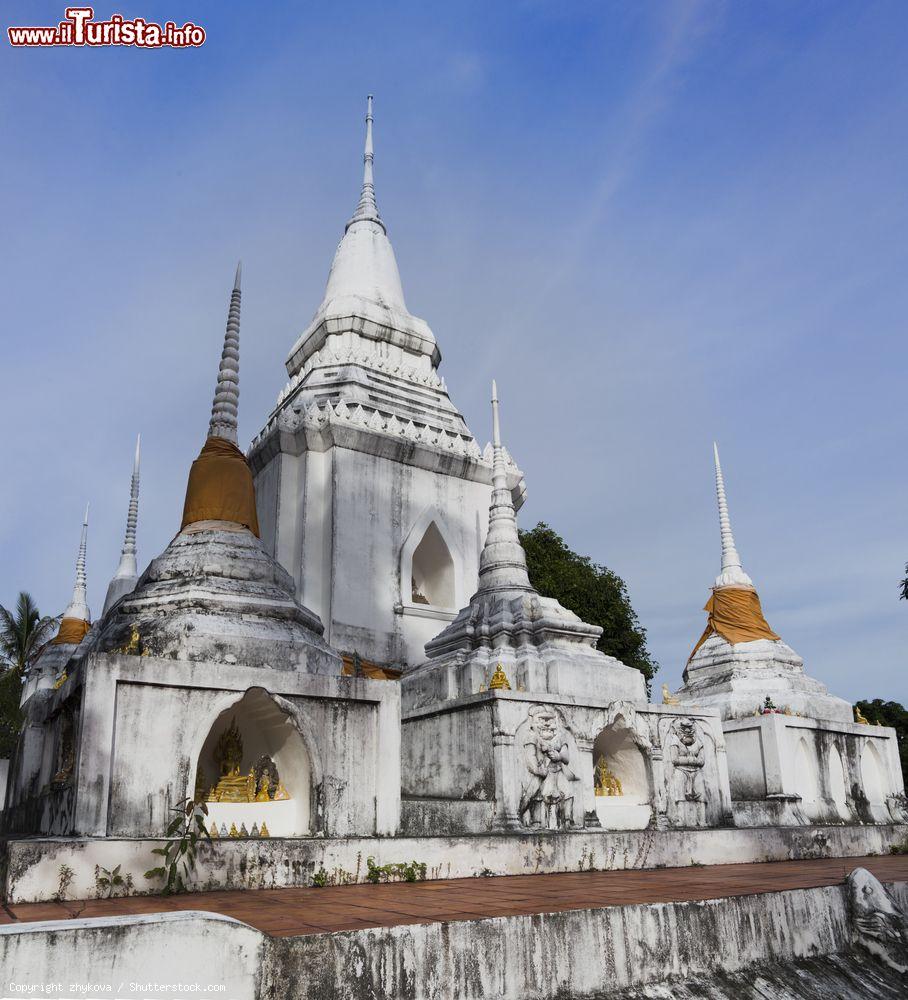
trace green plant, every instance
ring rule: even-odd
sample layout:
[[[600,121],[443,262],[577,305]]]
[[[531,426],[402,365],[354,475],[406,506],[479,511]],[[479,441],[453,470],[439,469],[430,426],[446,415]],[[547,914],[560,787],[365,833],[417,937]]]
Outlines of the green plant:
[[[74,872],[72,868],[65,864],[61,864],[59,868],[59,878],[57,891],[54,898],[59,902],[63,901],[66,895],[74,877]]]
[[[97,897],[110,899],[116,895],[116,890],[122,887],[127,890],[127,880],[120,873],[121,865],[117,865],[112,871],[96,864],[94,876]]]
[[[891,845],[890,849],[890,853],[894,855],[903,855],[908,854],[908,838],[907,838],[901,842]]]
[[[312,875],[312,887],[326,887],[329,883],[329,874],[325,868],[322,867]]]
[[[200,842],[211,842],[205,821],[208,811],[206,803],[194,803],[192,798],[187,798],[170,810],[178,814],[167,827],[166,840],[161,847],[153,849],[152,853],[164,858],[162,864],[145,872],[145,879],[164,879],[162,894],[169,895],[186,891],[185,881],[190,875],[195,865]]]
[[[376,884],[380,882],[400,881],[413,882],[425,880],[427,871],[427,864],[417,861],[392,863],[381,866],[376,865],[373,857],[368,857],[366,880],[371,883]]]

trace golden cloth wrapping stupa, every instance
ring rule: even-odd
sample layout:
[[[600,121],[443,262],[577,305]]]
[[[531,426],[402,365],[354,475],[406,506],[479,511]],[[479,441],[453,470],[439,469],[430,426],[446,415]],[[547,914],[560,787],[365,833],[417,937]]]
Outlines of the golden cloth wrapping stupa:
[[[252,475],[244,455],[234,443],[222,437],[209,437],[191,468],[188,481],[181,526],[181,530],[194,523],[209,520],[230,521],[246,527],[256,536],[260,536]]]

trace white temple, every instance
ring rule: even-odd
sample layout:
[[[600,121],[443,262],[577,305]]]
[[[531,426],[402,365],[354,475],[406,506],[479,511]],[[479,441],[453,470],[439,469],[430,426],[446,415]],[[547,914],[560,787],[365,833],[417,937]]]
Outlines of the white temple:
[[[417,857],[434,876],[678,865],[883,851],[905,834],[904,794],[894,730],[853,722],[850,707],[804,673],[802,660],[770,628],[734,544],[718,450],[715,455],[723,563],[709,600],[709,625],[686,666],[684,687],[664,705],[650,702],[642,674],[596,649],[601,630],[533,589],[516,526],[525,483],[502,441],[497,387],[492,388],[492,443],[481,450],[438,374],[442,354],[428,325],[407,310],[395,256],[375,200],[372,99],[368,101],[361,197],[336,249],[323,300],[288,354],[289,383],[245,456],[237,444],[242,269],[235,273],[208,432],[189,473],[184,509],[171,543],[138,574],[136,554],[140,448],[136,447],[124,544],[100,620],[90,625],[85,576],[86,512],[72,602],[23,691],[24,726],[12,767],[2,821],[7,839],[6,895],[14,901],[90,895],[95,865],[129,874],[136,893],[161,888],[144,875],[179,803],[205,803],[211,840],[192,875],[196,889],[308,885],[318,870],[361,882],[364,857],[382,864]],[[58,883],[61,864],[74,873],[63,890]]]

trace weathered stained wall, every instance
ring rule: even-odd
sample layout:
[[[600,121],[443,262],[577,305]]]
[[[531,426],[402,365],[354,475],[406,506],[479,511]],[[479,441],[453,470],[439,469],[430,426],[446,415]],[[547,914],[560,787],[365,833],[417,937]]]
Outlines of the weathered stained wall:
[[[908,826],[750,828],[746,829],[609,831],[592,830],[564,833],[509,834],[444,837],[410,837],[294,838],[263,840],[223,839],[201,852],[192,887],[203,889],[274,888],[309,885],[317,870],[324,868],[329,878],[340,882],[365,880],[366,858],[372,856],[378,865],[415,860],[426,864],[429,879],[589,870],[617,870],[885,854],[908,839]],[[123,874],[132,873],[137,894],[156,892],[157,884],[143,879],[160,840],[98,838],[94,839],[31,838],[6,842],[5,896],[11,903],[50,900],[58,891],[61,864],[69,865],[75,874],[64,898],[92,898],[95,894],[94,865],[112,869],[119,864]]]
[[[69,702],[79,705],[75,762],[70,779],[63,783],[49,783],[54,767],[52,727],[44,741],[44,758],[34,796],[4,818],[14,831],[62,835],[153,837],[164,834],[173,806],[193,794],[197,762],[204,743],[219,716],[236,705],[248,689],[262,689],[289,718],[305,744],[313,776],[311,810],[314,832],[335,836],[395,833],[399,817],[399,686],[391,682],[339,676],[333,677],[235,664],[178,661],[125,655],[89,654],[60,689],[45,695],[47,717],[52,721]]]
[[[567,766],[572,803],[566,824],[576,828],[599,826],[594,793],[594,745],[603,732],[625,733],[643,758],[646,775],[640,798],[650,807],[649,820],[644,816],[640,826],[684,828],[731,825],[732,816],[723,733],[717,713],[650,705],[644,709],[627,702],[602,702],[570,696],[496,689],[436,703],[431,707],[410,710],[403,719],[402,766],[403,795],[410,800],[402,814],[404,833],[480,833],[492,828],[518,830],[529,828],[533,818],[520,811],[525,789],[534,783],[526,746],[533,741],[533,713],[543,705],[555,714],[557,743],[569,746]],[[695,765],[686,769],[677,763],[681,750],[679,726],[689,725],[695,741]],[[494,803],[491,810],[463,806],[478,801]]]
[[[895,732],[890,728],[843,722],[822,721],[776,713],[724,721],[731,791],[735,804],[735,821],[740,825],[750,825],[843,822],[875,823],[903,822],[908,818]],[[876,769],[879,788],[866,787],[869,767]],[[834,782],[838,773],[838,790]]]
[[[119,983],[139,981],[225,984],[232,1000],[269,1000],[290,995],[330,1000],[444,1000],[455,996],[481,1000],[582,1000],[615,996],[671,997],[672,977],[698,985],[676,995],[722,997],[748,995],[721,991],[741,971],[741,983],[762,975],[792,978],[786,970],[799,961],[825,983],[853,962],[854,923],[845,885],[697,902],[639,905],[441,923],[421,924],[275,939],[226,918],[191,912],[140,917],[65,921],[0,927],[0,967],[4,980],[30,980],[39,969],[41,981],[65,984],[47,996],[71,996],[64,985],[72,982]],[[866,990],[834,996],[897,996],[899,974],[861,954]]]

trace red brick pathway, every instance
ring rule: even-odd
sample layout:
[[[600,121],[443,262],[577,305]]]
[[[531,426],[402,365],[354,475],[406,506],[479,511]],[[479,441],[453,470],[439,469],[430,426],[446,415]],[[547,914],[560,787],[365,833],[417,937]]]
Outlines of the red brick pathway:
[[[908,881],[908,856],[887,856],[624,871],[562,873],[336,887],[194,893],[172,897],[146,896],[77,902],[16,904],[0,911],[0,923],[197,910],[226,914],[277,937],[352,929],[538,913],[640,903],[695,900],[839,884],[854,867],[865,867],[883,881]]]

